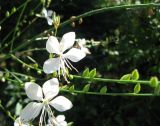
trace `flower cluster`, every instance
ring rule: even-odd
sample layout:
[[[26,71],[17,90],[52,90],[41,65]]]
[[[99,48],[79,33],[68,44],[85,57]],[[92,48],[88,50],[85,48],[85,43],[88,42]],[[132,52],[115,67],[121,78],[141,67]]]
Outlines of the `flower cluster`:
[[[57,110],[58,111],[63,112],[72,108],[72,104],[70,100],[63,96],[57,96],[59,92],[60,88],[59,86],[59,82],[57,78],[52,78],[44,83],[41,88],[38,84],[37,84],[33,82],[26,82],[25,85],[25,91],[27,95],[32,101],[21,111],[20,116],[20,117],[15,120],[14,126],[32,126],[29,122],[36,118],[39,114],[40,115],[39,124],[39,126],[45,125],[46,126],[67,126],[67,122],[65,121],[65,117],[64,115],[60,115],[56,117],[55,117],[53,112],[52,111],[51,106]],[[64,34],[62,38],[60,44],[58,41],[56,37],[54,36],[50,36],[47,41],[46,46],[46,48],[49,53],[53,53],[55,57],[53,57],[49,59],[44,62],[43,69],[46,74],[50,74],[56,71],[58,72],[59,79],[61,74],[66,79],[64,80],[68,81],[67,78],[68,73],[66,67],[72,70],[72,68],[76,70],[77,71],[75,67],[74,68],[70,62],[70,61],[74,62],[78,62],[86,56],[86,53],[83,48],[81,44],[81,49],[75,48],[73,47],[75,40],[75,34],[74,32],[71,32]],[[48,117],[48,122],[46,122],[46,117]],[[45,9],[44,12],[46,13]]]

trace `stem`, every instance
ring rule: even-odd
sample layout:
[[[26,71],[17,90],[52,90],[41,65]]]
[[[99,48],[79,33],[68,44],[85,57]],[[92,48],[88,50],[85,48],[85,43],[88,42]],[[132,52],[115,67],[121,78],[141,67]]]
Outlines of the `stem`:
[[[11,54],[11,58],[12,57],[18,61],[19,63],[23,64],[28,67],[35,70],[42,70],[38,68],[36,68],[24,62],[15,56],[16,55]]]
[[[16,11],[10,14],[9,17],[4,18],[1,22],[0,20],[0,25],[7,19],[12,15],[22,8],[25,4],[31,1],[32,0],[27,0],[27,1],[18,7]]]
[[[100,95],[113,96],[160,96],[160,94],[146,93],[141,93],[137,94],[133,93],[107,93],[93,92],[87,92],[76,90],[75,89],[72,93],[84,94],[91,95]],[[59,90],[63,92],[71,93],[69,90],[61,89]]]
[[[74,18],[74,21],[78,20],[78,19],[90,16],[101,13],[105,13],[103,12],[114,10],[127,9],[142,8],[152,7],[156,7],[160,6],[160,4],[150,3],[146,4],[139,4],[125,5],[121,5],[109,7],[106,7],[90,11],[80,15]],[[59,26],[63,27],[63,26],[68,24],[72,22],[72,20],[70,19],[66,21],[60,24],[62,25]]]
[[[77,79],[81,79],[94,81],[107,82],[115,83],[126,84],[130,83],[131,84],[137,84],[138,83],[146,85],[150,85],[150,81],[142,80],[126,80],[112,79],[98,78],[83,77],[81,76],[73,75],[73,78]],[[160,84],[160,80],[158,83]]]
[[[12,49],[15,38],[16,32],[20,21],[26,7],[27,6],[27,2],[25,2],[25,4],[20,14],[17,22],[14,30],[13,37],[11,41],[11,45],[10,50],[12,53]]]
[[[4,111],[14,122],[15,118],[15,117],[11,115],[11,113],[5,109],[3,105],[1,103],[1,99],[0,101],[0,109]]]

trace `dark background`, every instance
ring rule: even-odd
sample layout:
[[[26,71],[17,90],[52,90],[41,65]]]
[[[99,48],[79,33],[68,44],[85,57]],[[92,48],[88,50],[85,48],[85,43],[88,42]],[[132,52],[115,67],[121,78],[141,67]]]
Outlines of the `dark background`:
[[[91,54],[81,61],[79,63],[73,64],[80,72],[79,74],[87,67],[91,69],[96,68],[97,70],[97,76],[108,78],[119,78],[123,75],[129,73],[134,69],[138,69],[141,79],[149,80],[151,76],[156,76],[160,78],[160,8],[149,7],[149,8],[124,9],[118,10],[114,10],[94,15],[89,17],[83,18],[83,22],[79,24],[79,20],[74,22],[75,26],[71,23],[60,28],[58,30],[57,36],[61,37],[65,33],[71,31],[76,31],[76,38],[84,38],[87,40],[95,40],[101,43],[96,46],[90,45]],[[160,122],[160,97],[132,97],[110,96],[82,95],[81,94],[73,95],[65,93],[66,97],[72,100],[74,107],[70,110],[64,113],[68,122],[74,121],[74,126],[159,126]],[[35,0],[30,2],[29,2],[23,14],[15,36],[19,36],[14,41],[13,49],[20,45],[23,45],[25,41],[50,28],[47,24],[45,19],[41,18],[37,18],[35,22],[28,27],[29,23],[36,19],[35,14],[41,12],[43,6],[40,0]],[[9,54],[10,45],[6,46],[12,39],[13,33],[3,42],[4,38],[13,30],[18,20],[18,18],[22,9],[18,11],[7,19],[1,24],[1,29],[0,33],[1,37],[0,48],[0,66],[3,71],[6,68],[11,71],[22,73],[38,78],[46,79],[46,75],[44,74],[39,75],[35,70],[28,70],[15,60],[11,58],[5,59],[4,57]],[[53,0],[49,5],[47,9],[53,10],[61,16],[61,22],[62,22],[68,19],[72,16],[76,16],[86,12],[92,10],[108,6],[113,6],[118,5],[115,0]],[[24,93],[23,87],[18,84],[6,80],[5,82],[0,81],[0,98],[3,106],[14,115],[15,113],[17,104],[25,106],[28,101],[23,93]],[[22,60],[28,63],[32,62],[26,58],[29,54],[41,67],[44,61],[48,58],[48,53],[45,51],[36,52],[19,55],[19,51],[22,51],[33,48],[44,48],[45,46],[46,40],[42,41],[35,41],[15,53]],[[12,12],[11,11],[13,7],[17,8],[25,2],[24,0],[19,1],[17,0],[13,1],[7,0],[4,1],[0,0],[0,17],[2,21],[5,17],[6,11]],[[111,83],[108,86],[108,92],[133,92],[133,86],[129,85],[121,86]],[[5,112],[0,109],[0,126],[5,126],[13,125],[12,120],[7,116]],[[87,82],[78,80],[73,80],[73,83],[77,89],[81,89]],[[95,91],[106,84],[101,82],[91,84],[91,88]],[[143,86],[141,90],[153,93],[153,89]],[[155,2],[154,0],[141,0],[141,3],[146,3]],[[45,80],[37,80],[35,81],[42,85]],[[120,4],[129,4],[127,0],[122,1]],[[130,4],[134,4],[136,2],[131,0]],[[20,79],[25,82],[25,77]],[[51,34],[51,32],[43,34],[44,35]],[[77,74],[76,72],[72,71],[71,73]]]

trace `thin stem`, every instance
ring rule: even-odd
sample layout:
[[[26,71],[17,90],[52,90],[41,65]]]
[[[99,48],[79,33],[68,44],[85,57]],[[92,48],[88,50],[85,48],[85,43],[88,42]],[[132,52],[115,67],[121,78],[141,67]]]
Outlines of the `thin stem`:
[[[42,69],[36,68],[24,62],[15,56],[15,55],[12,54],[10,55],[20,63],[32,69],[36,70],[40,70]]]
[[[25,4],[31,1],[32,0],[28,0],[22,4],[18,7],[16,11],[10,14],[9,17],[7,17],[0,21],[0,25],[7,19],[12,15],[22,8]]]
[[[74,75],[73,74],[73,78],[77,79],[81,79],[94,81],[107,82],[115,83],[126,84],[134,84],[141,83],[139,84],[149,85],[150,83],[150,81],[142,80],[125,80],[113,79],[99,78],[95,78],[85,77]],[[160,80],[158,83],[160,84]]]
[[[75,89],[72,93],[82,94],[93,95],[99,95],[112,96],[146,96],[144,97],[149,96],[160,96],[160,94],[146,93],[138,93],[140,94],[132,93],[107,93],[93,92],[87,92],[76,90]],[[65,92],[70,93],[70,91],[69,90],[61,89],[60,90],[61,92]]]
[[[30,25],[28,25],[21,31],[19,35],[14,38],[16,39],[18,37],[28,29],[38,18],[37,17],[35,18],[31,21],[32,22],[28,24]],[[11,30],[13,31],[10,31],[2,41],[1,43],[4,43],[8,38],[14,31],[14,29]],[[37,6],[38,8],[41,4],[40,2],[33,10],[33,11],[37,9]],[[8,41],[8,45],[11,44],[12,40],[9,42]],[[3,47],[3,48],[0,49],[2,50],[7,47]]]
[[[160,4],[153,3],[150,3],[146,4],[137,4],[125,5],[121,5],[109,7],[106,7],[98,9],[93,10],[80,15],[75,17],[74,20],[75,21],[80,19],[81,18],[82,18],[94,15],[101,13],[103,13],[107,11],[115,10],[126,9],[130,9],[139,8],[139,9],[143,8],[152,7],[156,7],[160,6]],[[70,19],[62,23],[61,24],[60,26],[62,27],[72,22],[72,19]]]
[[[18,78],[20,77],[18,77],[14,74],[8,70],[6,68],[6,71],[12,75],[20,84],[24,82],[20,79]]]
[[[11,115],[11,113],[5,109],[5,108],[1,103],[1,99],[0,101],[0,109],[4,111],[8,116],[9,117],[14,121],[15,119],[15,117]]]
[[[13,37],[11,41],[11,45],[10,50],[12,53],[13,42],[14,44],[15,37],[19,23],[23,14],[25,9],[27,5],[27,2],[26,2],[20,14],[17,22],[14,30]]]

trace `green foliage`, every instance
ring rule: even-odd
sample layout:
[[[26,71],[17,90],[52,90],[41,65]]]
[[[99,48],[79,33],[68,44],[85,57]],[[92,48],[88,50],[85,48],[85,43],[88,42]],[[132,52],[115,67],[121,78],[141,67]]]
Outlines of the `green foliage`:
[[[136,93],[136,94],[140,92],[141,90],[141,85],[139,83],[135,85],[134,89],[134,93]]]
[[[107,91],[107,86],[105,86],[101,88],[100,91],[101,94],[105,94]]]
[[[154,90],[155,95],[156,94],[160,94],[160,84],[158,84],[158,85]]]
[[[125,74],[127,75],[123,75],[120,79],[121,80],[130,80],[131,78],[131,74]]]
[[[89,77],[90,73],[89,72],[89,68],[86,68],[83,72],[82,77]]]
[[[94,78],[96,75],[96,69],[94,69],[90,71],[89,76],[90,78]]]
[[[73,93],[74,91],[74,85],[72,85],[69,89],[70,93]]]
[[[90,88],[90,84],[86,84],[83,89],[84,92],[88,92]]]
[[[138,80],[139,78],[139,73],[137,69],[136,69],[132,71],[131,75],[131,79],[134,80]]]
[[[154,88],[156,88],[158,85],[158,78],[156,77],[151,77],[150,82],[150,86]]]

